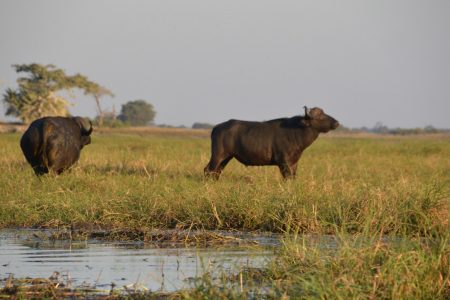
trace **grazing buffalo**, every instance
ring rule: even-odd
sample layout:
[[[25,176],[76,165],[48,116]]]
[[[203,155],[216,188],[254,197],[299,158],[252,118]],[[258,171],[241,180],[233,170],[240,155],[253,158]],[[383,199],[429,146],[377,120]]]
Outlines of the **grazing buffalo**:
[[[290,178],[295,177],[297,167],[297,163],[303,151],[315,141],[320,133],[324,133],[337,128],[339,125],[338,121],[324,113],[322,109],[316,107],[311,109],[304,107],[305,111],[305,116],[297,116],[290,118],[283,118],[262,122],[252,122],[248,121],[232,120],[219,124],[213,128],[211,135],[211,158],[204,170],[206,175],[218,179],[222,171],[231,159],[235,158],[244,165],[252,166],[275,165],[279,167],[281,173],[284,178]]]
[[[33,121],[21,138],[20,145],[25,157],[32,167],[37,176],[47,173],[51,170],[57,174],[61,174],[65,170],[72,166],[79,158],[81,149],[91,142],[90,134],[93,130],[91,122],[79,117],[45,117]]]

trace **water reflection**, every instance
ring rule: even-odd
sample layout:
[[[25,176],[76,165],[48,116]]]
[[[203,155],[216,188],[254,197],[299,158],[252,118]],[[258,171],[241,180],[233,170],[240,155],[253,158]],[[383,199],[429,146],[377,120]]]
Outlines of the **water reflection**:
[[[203,249],[183,248],[147,248],[141,243],[107,243],[95,241],[88,241],[73,243],[66,241],[46,242],[33,238],[33,231],[24,231],[2,230],[0,234],[0,278],[5,278],[12,274],[17,278],[47,278],[56,272],[75,287],[85,285],[106,289],[113,283],[118,287],[135,284],[151,290],[174,291],[188,286],[190,279],[200,276],[205,272],[217,273],[222,272],[236,273],[240,269],[246,267],[262,268],[273,254],[272,250],[251,247]]]

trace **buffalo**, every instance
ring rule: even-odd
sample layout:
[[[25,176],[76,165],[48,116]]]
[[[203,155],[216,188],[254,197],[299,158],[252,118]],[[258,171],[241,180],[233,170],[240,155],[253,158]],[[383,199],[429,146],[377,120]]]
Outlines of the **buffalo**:
[[[90,144],[91,140],[90,136],[93,130],[91,121],[87,122],[84,118],[78,117],[43,117],[32,122],[21,138],[20,145],[26,159],[33,169],[36,175],[39,176],[49,172],[50,170],[57,174],[60,174],[77,162],[80,156],[81,149],[86,145]]]
[[[320,133],[325,133],[338,127],[340,122],[325,113],[322,109],[317,107],[309,109],[305,106],[305,115],[271,120],[263,122],[242,121],[233,119],[217,125],[213,129],[211,135],[211,158],[204,170],[206,176],[218,179],[221,173],[229,161],[234,158],[246,166],[254,166],[277,165],[284,179],[295,177],[298,162],[304,150],[314,142]]]

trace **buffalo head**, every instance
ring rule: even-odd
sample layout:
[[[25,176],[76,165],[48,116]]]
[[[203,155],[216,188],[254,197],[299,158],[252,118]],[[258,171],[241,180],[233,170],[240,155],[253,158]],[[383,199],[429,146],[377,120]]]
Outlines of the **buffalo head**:
[[[89,121],[83,118],[79,117],[73,117],[74,121],[80,126],[81,140],[81,148],[82,148],[86,145],[90,144],[91,142],[91,138],[90,136],[93,130],[92,124],[91,121]]]
[[[303,123],[305,126],[313,128],[323,133],[336,129],[339,125],[338,121],[332,117],[324,113],[324,111],[320,108],[316,107],[309,109],[304,105],[305,112],[305,116],[303,119]]]

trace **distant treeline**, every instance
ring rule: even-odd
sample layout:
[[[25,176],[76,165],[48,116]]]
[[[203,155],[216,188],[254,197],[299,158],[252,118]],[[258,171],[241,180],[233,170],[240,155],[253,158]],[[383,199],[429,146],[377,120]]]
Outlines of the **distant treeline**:
[[[207,123],[205,123],[195,122],[192,126],[193,129],[212,129],[215,125]]]
[[[342,125],[336,130],[340,132],[357,133],[364,133],[387,134],[398,135],[407,135],[422,134],[445,133],[450,133],[450,129],[442,129],[436,128],[430,125],[422,128],[421,127],[411,128],[390,128],[378,122],[374,127],[370,128],[367,127],[353,128],[346,127]],[[211,129],[216,125],[208,123],[195,122],[192,126],[193,129]],[[161,125],[157,125],[163,127],[172,127],[174,126]],[[181,128],[187,128],[184,126],[178,126]]]
[[[426,134],[443,133],[450,133],[450,129],[442,129],[436,128],[430,125],[424,127],[408,128],[390,128],[386,126],[381,123],[377,123],[374,127],[370,128],[368,127],[352,128],[341,126],[337,129],[338,132],[359,133],[369,133],[380,134],[403,135]]]
[[[445,133],[450,133],[450,129],[436,128],[430,125],[429,126],[412,128],[390,128],[378,122],[374,127],[370,128],[365,126],[357,128],[351,128],[341,125],[335,132],[348,133],[368,133],[379,134],[402,135],[428,134]],[[125,127],[134,126],[123,122],[114,115],[108,112],[106,112],[104,116],[104,121],[103,126],[115,128],[116,127]],[[208,123],[194,122],[191,128],[194,129],[211,129],[216,125]],[[156,124],[148,124],[142,126],[149,126],[163,128],[189,128],[188,126],[182,125]],[[0,119],[0,126],[16,125],[18,126],[25,125],[21,122],[2,122]],[[95,126],[98,126],[98,117],[91,120]]]
[[[215,125],[207,123],[194,122],[191,128],[194,129],[212,129]],[[155,126],[162,128],[188,128],[187,126],[183,125],[174,125],[162,124],[158,124]]]

